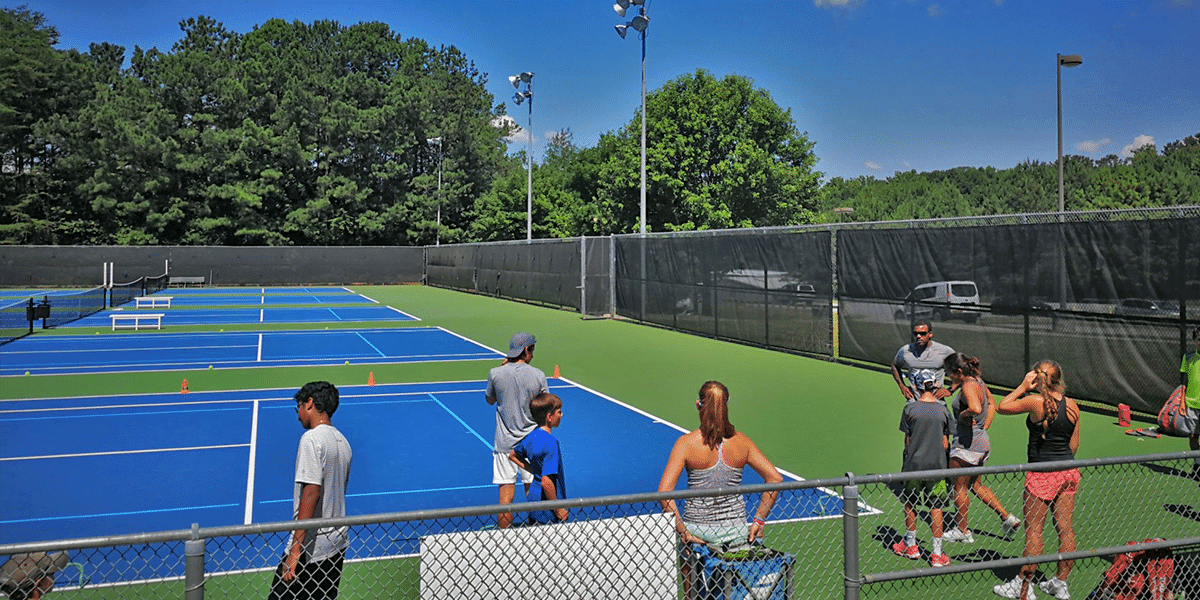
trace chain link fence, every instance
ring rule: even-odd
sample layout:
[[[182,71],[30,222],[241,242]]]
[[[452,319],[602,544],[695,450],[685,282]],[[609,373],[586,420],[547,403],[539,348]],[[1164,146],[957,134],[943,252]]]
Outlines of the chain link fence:
[[[1176,598],[1200,599],[1200,492],[1191,474],[1200,452],[1181,453],[916,473],[887,474],[653,494],[360,516],[305,522],[309,528],[349,527],[349,542],[340,579],[340,598],[671,598],[993,598],[993,587],[1012,581],[1023,564],[1038,565],[1030,586],[1037,595],[1061,558],[1075,560],[1067,582],[1074,598],[1103,598],[1101,587],[1115,555],[1142,549],[1171,548],[1173,573],[1164,584]],[[0,545],[4,592],[15,599],[31,584],[53,585],[53,595],[63,598],[266,598],[295,523],[283,522],[87,539]],[[762,549],[679,548],[673,517],[663,512],[664,501],[687,502],[690,498],[743,495],[751,514],[766,491],[779,493],[768,520]],[[1000,515],[972,496],[967,513],[971,542],[942,542],[949,564],[936,568],[929,563],[931,512],[910,493],[916,480],[940,480],[979,476],[1005,508],[1023,521],[1015,531],[1004,528]],[[1023,557],[1030,520],[1022,506],[1023,479],[1029,470],[1079,468],[1081,478],[1072,513],[1075,550],[1058,545],[1053,519],[1046,518],[1043,551]],[[496,513],[515,509],[518,524],[533,510],[568,509],[567,523],[495,529]],[[918,551],[913,557],[892,548],[905,538],[905,502],[915,508]],[[960,523],[952,491],[942,501],[947,529]],[[10,566],[33,556],[49,568],[20,571]]]

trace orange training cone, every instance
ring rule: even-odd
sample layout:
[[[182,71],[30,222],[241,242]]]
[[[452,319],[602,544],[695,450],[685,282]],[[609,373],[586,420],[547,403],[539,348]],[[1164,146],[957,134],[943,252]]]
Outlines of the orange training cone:
[[[560,370],[558,365],[555,365],[555,367],[553,373],[553,378],[561,378],[561,375]]]
[[[375,386],[376,382],[374,377],[373,372],[373,371],[368,373],[370,374],[369,375],[367,383],[368,386]]]
[[[183,394],[187,394],[189,393],[189,389],[187,379],[185,378],[182,382],[180,393]]]

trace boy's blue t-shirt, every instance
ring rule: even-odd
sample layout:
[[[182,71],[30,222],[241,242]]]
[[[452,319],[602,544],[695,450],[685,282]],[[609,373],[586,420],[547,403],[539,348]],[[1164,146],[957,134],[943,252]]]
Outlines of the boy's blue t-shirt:
[[[527,500],[533,502],[542,501],[542,477],[550,476],[555,486],[556,499],[563,499],[567,497],[565,477],[559,442],[553,435],[538,427],[524,437],[514,448],[518,457],[525,461],[534,476],[534,481],[529,487]],[[530,513],[532,520],[541,523],[555,522],[556,520],[550,511],[534,511]]]

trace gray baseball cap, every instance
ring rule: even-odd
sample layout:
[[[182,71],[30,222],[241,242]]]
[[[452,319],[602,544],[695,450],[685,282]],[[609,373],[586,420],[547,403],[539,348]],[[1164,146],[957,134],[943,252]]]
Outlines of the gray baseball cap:
[[[519,356],[524,352],[526,348],[536,345],[536,338],[530,333],[520,332],[513,335],[510,342],[509,350],[507,354],[507,358],[515,358]]]

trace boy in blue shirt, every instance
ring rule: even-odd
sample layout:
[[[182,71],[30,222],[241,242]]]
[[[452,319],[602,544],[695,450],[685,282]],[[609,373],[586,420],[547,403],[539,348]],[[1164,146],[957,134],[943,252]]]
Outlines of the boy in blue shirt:
[[[561,398],[548,392],[541,392],[530,401],[530,413],[537,427],[517,443],[509,455],[509,459],[523,469],[533,474],[533,483],[527,491],[527,501],[532,502],[547,500],[563,499],[567,497],[565,478],[560,444],[550,431],[559,426],[563,415]],[[564,508],[553,511],[534,511],[530,513],[529,524],[557,522],[566,522],[569,512]]]

